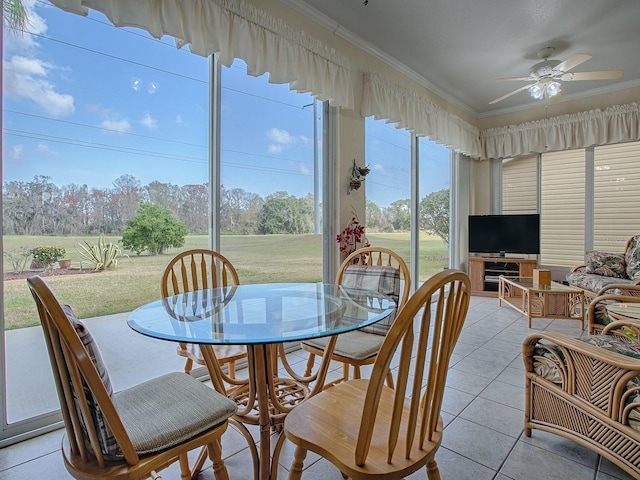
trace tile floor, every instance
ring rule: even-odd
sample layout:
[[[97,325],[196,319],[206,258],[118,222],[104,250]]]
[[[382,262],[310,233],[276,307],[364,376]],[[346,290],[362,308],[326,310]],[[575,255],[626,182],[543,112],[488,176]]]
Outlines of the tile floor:
[[[524,396],[523,367],[520,353],[522,340],[527,334],[542,330],[555,330],[578,336],[583,333],[578,322],[565,320],[534,320],[532,329],[527,328],[526,318],[509,307],[499,307],[497,299],[473,297],[467,320],[452,359],[442,414],[446,425],[442,445],[436,456],[443,480],[542,480],[624,480],[632,478],[612,464],[583,447],[553,435],[534,430],[531,439],[523,435],[523,410]],[[38,478],[57,479],[70,479],[64,468],[58,449],[62,431],[56,431],[0,450],[0,480],[18,480]],[[230,479],[252,479],[251,459],[240,435],[231,427],[222,439]],[[310,453],[302,479],[343,480],[339,471],[326,461]],[[291,462],[293,447],[287,443],[280,457],[278,477],[285,480]],[[163,473],[163,479],[180,478],[175,466]],[[200,479],[214,479],[210,467],[201,473]],[[292,362],[305,360],[301,352],[290,353]],[[426,472],[422,469],[408,479],[426,479]]]

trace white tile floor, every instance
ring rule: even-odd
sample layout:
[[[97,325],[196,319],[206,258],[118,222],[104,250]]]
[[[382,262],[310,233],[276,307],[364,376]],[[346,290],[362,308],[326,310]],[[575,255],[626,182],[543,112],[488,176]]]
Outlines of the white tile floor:
[[[624,480],[632,478],[612,464],[583,447],[553,435],[534,430],[531,439],[523,435],[524,382],[521,355],[521,342],[526,335],[541,330],[558,330],[577,336],[583,334],[578,322],[565,320],[533,320],[533,329],[528,329],[526,319],[510,307],[499,308],[497,299],[474,297],[465,325],[452,359],[442,413],[446,426],[442,445],[436,457],[443,480],[510,480]],[[56,431],[0,450],[0,480],[17,480],[38,478],[59,479],[70,478],[63,467],[59,450],[61,431]],[[223,447],[230,479],[252,479],[252,472],[250,456],[241,436],[231,428],[223,437]],[[326,461],[309,454],[302,479],[343,480],[339,471]],[[279,478],[284,479],[291,463],[292,445],[286,444],[280,459]],[[173,467],[162,475],[164,479],[179,477],[177,469]],[[290,353],[292,361],[305,361],[302,352]],[[200,474],[200,479],[214,479],[210,468]],[[427,478],[423,469],[408,478],[412,479]]]

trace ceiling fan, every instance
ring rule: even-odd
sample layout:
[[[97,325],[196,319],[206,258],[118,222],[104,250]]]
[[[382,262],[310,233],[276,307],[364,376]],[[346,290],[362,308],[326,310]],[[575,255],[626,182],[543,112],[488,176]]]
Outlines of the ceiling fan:
[[[563,61],[549,59],[556,50],[552,47],[546,47],[538,52],[537,56],[543,60],[532,67],[527,77],[508,77],[495,79],[501,81],[527,81],[532,82],[494,100],[488,104],[494,104],[527,89],[534,99],[549,99],[559,94],[561,90],[561,82],[588,80],[603,80],[616,79],[622,76],[623,70],[596,71],[569,73],[570,70],[593,57],[587,54],[576,54]]]

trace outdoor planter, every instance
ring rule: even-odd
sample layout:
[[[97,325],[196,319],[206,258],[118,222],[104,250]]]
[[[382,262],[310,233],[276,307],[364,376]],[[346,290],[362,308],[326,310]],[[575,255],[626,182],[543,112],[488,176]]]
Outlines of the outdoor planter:
[[[58,262],[60,269],[69,269],[71,266],[71,259],[60,259],[62,260],[58,260]]]

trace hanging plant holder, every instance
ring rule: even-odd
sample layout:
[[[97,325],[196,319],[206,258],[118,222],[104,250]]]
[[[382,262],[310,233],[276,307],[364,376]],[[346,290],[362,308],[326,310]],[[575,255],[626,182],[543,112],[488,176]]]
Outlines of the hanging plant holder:
[[[358,167],[354,158],[350,180],[348,194],[349,194],[354,190],[358,190],[362,185],[364,181],[366,176],[370,173],[370,168],[366,165]]]

